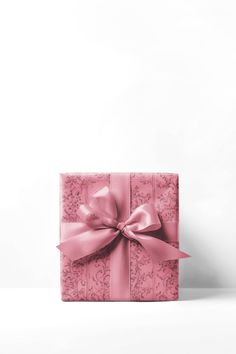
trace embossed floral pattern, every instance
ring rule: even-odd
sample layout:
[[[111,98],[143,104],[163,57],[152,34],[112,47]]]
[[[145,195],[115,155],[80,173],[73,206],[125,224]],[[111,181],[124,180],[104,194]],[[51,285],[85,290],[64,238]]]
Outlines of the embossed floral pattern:
[[[161,262],[158,264],[153,264],[151,257],[146,252],[140,244],[131,240],[130,257],[130,288],[132,300],[174,300],[178,298],[178,260]],[[178,222],[178,176],[174,174],[131,174],[131,212],[138,206],[152,199],[157,207],[157,210],[162,221],[174,222]],[[178,247],[178,243],[172,243],[173,246]]]
[[[61,256],[61,280],[62,300],[66,301],[105,300],[109,299],[109,249],[98,253],[92,257],[87,259],[73,262],[64,255]],[[79,221],[78,210],[80,204],[87,202],[88,196],[104,186],[109,184],[109,175],[105,174],[92,174],[84,175],[61,175],[61,202],[62,206],[61,213],[61,219],[65,222],[74,222]]]

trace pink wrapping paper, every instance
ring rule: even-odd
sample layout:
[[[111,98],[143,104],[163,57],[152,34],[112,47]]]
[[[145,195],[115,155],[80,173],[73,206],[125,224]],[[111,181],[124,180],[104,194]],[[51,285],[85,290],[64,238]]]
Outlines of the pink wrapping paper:
[[[112,300],[145,301],[174,300],[178,299],[178,260],[171,260],[155,263],[140,243],[134,240],[128,240],[128,246],[124,252],[128,252],[128,265],[125,265],[125,254],[124,261],[115,259],[114,250],[110,245],[92,255],[73,261],[67,256],[61,252],[61,293],[63,301],[108,301]],[[129,212],[131,213],[138,207],[145,203],[152,203],[155,207],[161,222],[162,226],[156,233],[157,237],[175,247],[179,248],[178,229],[178,175],[167,173],[132,173],[123,174],[128,181]],[[61,194],[60,198],[61,212],[61,224],[81,222],[78,211],[81,204],[88,204],[92,195],[105,186],[110,188],[112,177],[118,174],[101,173],[97,174],[93,173],[85,174],[61,174]],[[126,294],[118,291],[115,298],[110,295],[114,281],[119,280],[115,287],[119,287],[120,268],[127,266],[128,277],[128,283]],[[172,229],[171,235],[167,230]],[[60,241],[63,237],[61,230]],[[123,193],[122,187],[119,192]]]

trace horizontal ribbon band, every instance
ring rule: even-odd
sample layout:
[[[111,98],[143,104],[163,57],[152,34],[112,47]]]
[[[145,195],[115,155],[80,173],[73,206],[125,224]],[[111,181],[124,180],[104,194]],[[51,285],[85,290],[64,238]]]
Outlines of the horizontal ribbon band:
[[[154,263],[168,260],[172,260],[189,257],[189,255],[183,252],[161,239],[152,234],[152,232],[161,229],[162,225],[157,212],[153,203],[142,204],[134,210],[127,220],[123,221],[118,221],[119,211],[114,197],[107,186],[99,190],[93,195],[89,204],[80,206],[79,210],[79,214],[81,222],[77,223],[61,223],[61,231],[63,241],[57,246],[61,252],[73,261],[78,260],[86,256],[94,254],[110,244],[118,237],[122,236],[129,240],[134,240],[140,243],[151,257]]]

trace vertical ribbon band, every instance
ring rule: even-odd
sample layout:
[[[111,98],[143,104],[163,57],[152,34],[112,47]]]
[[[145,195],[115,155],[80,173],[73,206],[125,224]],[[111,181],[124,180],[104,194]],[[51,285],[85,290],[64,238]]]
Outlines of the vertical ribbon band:
[[[124,237],[120,237],[116,246],[111,252],[110,257],[110,300],[130,300],[130,240]],[[118,212],[118,221],[122,222],[128,219],[130,215],[130,174],[115,174],[110,174],[110,191],[114,196],[116,200]]]

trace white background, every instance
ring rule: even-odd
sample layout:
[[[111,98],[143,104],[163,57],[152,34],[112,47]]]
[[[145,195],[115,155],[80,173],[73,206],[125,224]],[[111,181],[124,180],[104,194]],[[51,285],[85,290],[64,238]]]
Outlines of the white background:
[[[218,354],[235,354],[236,292],[231,289],[181,289],[182,301],[152,302],[61,302],[58,298],[58,293],[56,289],[17,289],[0,289],[0,338],[1,352],[5,354],[40,354],[44,353],[57,354],[76,354],[80,353],[91,354],[141,354],[145,353],[154,354],[160,353],[165,354],[207,354],[211,353]]]
[[[0,152],[1,156],[0,193],[0,283],[1,287],[59,287],[59,252],[55,247],[58,242],[59,220],[59,173],[71,171],[141,171],[178,172],[180,176],[181,238],[182,249],[190,253],[192,258],[181,262],[181,287],[236,287],[236,220],[235,216],[236,184],[236,169],[235,164],[236,138],[236,8],[235,1],[200,0],[196,1],[112,1],[62,1],[42,0],[16,1],[6,0],[0,4],[0,85],[1,103]]]
[[[0,351],[5,354],[79,354],[140,354],[146,352],[152,354],[216,353],[235,354],[236,302],[236,236],[236,164],[236,2],[226,0],[142,0],[73,1],[67,0],[0,0],[0,256]],[[86,172],[138,171],[177,172],[180,177],[180,228],[181,248],[192,255],[191,259],[181,260],[181,279],[180,300],[175,302],[110,303],[88,302],[65,303],[60,300],[59,279],[59,252],[56,246],[59,240],[59,172]]]

